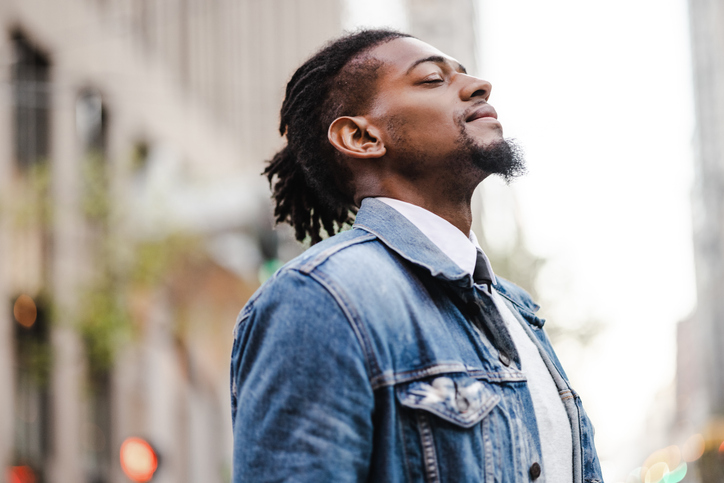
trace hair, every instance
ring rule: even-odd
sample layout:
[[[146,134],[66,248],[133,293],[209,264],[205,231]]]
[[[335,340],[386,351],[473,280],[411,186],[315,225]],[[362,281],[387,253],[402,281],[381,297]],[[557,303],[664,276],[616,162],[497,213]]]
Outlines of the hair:
[[[280,114],[279,133],[287,139],[287,145],[273,156],[262,174],[268,178],[276,205],[274,215],[277,223],[287,222],[294,228],[296,240],[302,241],[309,236],[312,245],[322,240],[321,227],[329,236],[333,235],[346,224],[351,224],[357,211],[351,180],[351,172],[341,164],[341,154],[330,143],[327,136],[329,126],[337,117],[361,115],[369,107],[375,94],[376,81],[383,62],[364,54],[374,47],[397,38],[410,36],[393,30],[377,29],[359,31],[333,40],[298,68],[288,83]]]

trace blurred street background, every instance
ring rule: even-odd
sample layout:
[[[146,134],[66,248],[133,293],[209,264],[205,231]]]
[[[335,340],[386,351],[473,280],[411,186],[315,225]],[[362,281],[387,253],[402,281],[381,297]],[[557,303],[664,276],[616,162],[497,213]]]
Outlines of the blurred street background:
[[[476,193],[474,229],[498,273],[529,290],[540,302],[550,336],[596,427],[596,438],[606,483],[724,483],[724,134],[724,2],[713,0],[223,0],[0,0],[0,481],[11,483],[219,483],[231,481],[231,436],[228,367],[235,317],[248,298],[278,267],[304,250],[285,227],[273,227],[268,187],[259,173],[280,145],[278,114],[287,80],[299,64],[332,37],[361,26],[388,26],[409,32],[461,61],[472,74],[493,82],[492,98],[507,137],[515,137],[526,151],[530,174],[510,186],[496,179],[486,180]]]

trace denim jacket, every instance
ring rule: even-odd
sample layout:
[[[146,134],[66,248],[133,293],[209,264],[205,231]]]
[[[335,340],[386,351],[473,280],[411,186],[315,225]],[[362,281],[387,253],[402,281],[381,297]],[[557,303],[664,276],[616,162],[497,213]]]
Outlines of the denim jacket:
[[[365,199],[352,229],[319,243],[283,267],[255,293],[239,315],[234,331],[231,370],[234,482],[491,482],[513,483],[546,481],[545,463],[541,461],[540,438],[525,375],[517,364],[506,359],[473,323],[474,315],[462,301],[476,290],[469,276],[447,257],[406,218],[379,200]],[[525,291],[499,277],[495,286],[538,347],[555,380],[572,426],[574,483],[603,481],[593,439],[594,430],[542,328],[544,321],[534,314],[538,308]]]

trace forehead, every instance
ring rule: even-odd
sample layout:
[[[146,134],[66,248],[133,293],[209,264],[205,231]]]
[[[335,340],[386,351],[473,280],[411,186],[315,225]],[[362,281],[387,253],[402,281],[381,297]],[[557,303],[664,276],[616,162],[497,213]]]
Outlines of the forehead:
[[[459,64],[456,60],[440,51],[434,47],[426,43],[414,38],[402,37],[404,38],[398,38],[375,47],[369,52],[371,56],[378,59],[384,63],[386,76],[396,77],[405,75],[410,67],[418,60],[434,56],[439,56],[445,58],[455,65]]]

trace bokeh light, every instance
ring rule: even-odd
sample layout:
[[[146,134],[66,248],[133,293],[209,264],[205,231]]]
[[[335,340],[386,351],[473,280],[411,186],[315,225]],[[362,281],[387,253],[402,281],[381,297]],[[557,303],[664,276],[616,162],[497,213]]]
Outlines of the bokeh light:
[[[724,443],[723,441],[719,447],[719,452],[720,454],[724,454]]]
[[[643,479],[644,483],[658,483],[662,481],[669,473],[669,468],[667,464],[663,462],[658,462],[653,465],[647,470],[645,475]]]
[[[654,452],[646,459],[643,466],[646,468],[651,469],[658,463],[664,463],[669,468],[677,468],[681,462],[681,452],[677,446],[673,445]]]
[[[633,470],[629,474],[624,483],[679,483],[686,477],[688,469],[687,463],[682,460],[682,452],[678,446],[673,445],[654,452],[646,459],[644,465]],[[694,435],[689,439],[685,445],[686,456],[693,458],[698,459],[703,451],[704,444],[701,435]]]
[[[18,323],[24,327],[29,328],[33,326],[37,318],[37,308],[35,303],[31,297],[25,294],[21,294],[17,299],[14,305],[13,312],[15,318]]]
[[[677,468],[681,462],[681,451],[677,446],[673,445],[653,452],[646,460],[639,471],[638,481],[646,483],[654,483],[666,480],[669,474],[671,468]]]
[[[8,483],[35,483],[37,479],[34,471],[30,467],[26,466],[15,466],[9,468],[7,472],[7,479]]]
[[[672,471],[664,478],[663,483],[679,483],[683,480],[687,473],[687,464],[683,461],[679,466]]]
[[[120,458],[121,466],[124,472],[132,481],[142,483],[150,481],[158,467],[158,458],[156,453],[150,444],[146,441],[140,438],[134,437],[130,437],[123,442],[120,452]]]
[[[705,443],[704,439],[701,434],[695,434],[688,438],[684,444],[682,450],[683,457],[684,461],[690,463],[699,459],[703,455],[705,448]]]

